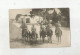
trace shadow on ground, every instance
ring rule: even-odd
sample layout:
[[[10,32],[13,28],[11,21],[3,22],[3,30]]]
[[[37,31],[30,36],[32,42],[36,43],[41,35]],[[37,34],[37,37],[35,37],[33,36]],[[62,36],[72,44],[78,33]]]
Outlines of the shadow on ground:
[[[28,40],[24,41],[23,39],[19,39],[18,38],[14,39],[11,39],[10,43],[11,42],[12,43],[13,42],[17,43],[16,42],[20,43],[24,45],[28,45],[32,47],[38,46],[43,44],[45,44],[43,43],[48,44],[48,40],[46,40],[43,42],[41,38],[41,40],[33,41],[35,42],[31,41],[26,41]]]

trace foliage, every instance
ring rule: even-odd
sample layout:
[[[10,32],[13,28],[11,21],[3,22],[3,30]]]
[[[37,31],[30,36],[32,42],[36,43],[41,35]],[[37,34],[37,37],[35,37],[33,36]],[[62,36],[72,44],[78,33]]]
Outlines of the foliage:
[[[70,26],[70,22],[69,15],[69,8],[59,8],[60,12],[61,10],[61,15],[64,16],[65,16],[65,21],[67,21],[67,26]]]

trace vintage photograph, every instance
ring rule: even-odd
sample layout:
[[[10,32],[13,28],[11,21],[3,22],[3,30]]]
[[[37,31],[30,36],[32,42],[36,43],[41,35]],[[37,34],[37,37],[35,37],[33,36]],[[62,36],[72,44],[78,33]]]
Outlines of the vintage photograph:
[[[46,48],[61,47],[70,47],[71,42],[70,41],[70,13],[69,8],[34,8],[30,9],[9,9],[9,28],[10,44],[10,48]]]

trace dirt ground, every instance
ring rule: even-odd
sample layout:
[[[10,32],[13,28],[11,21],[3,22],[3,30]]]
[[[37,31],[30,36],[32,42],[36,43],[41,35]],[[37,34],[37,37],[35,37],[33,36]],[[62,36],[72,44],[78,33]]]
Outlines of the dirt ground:
[[[62,29],[62,34],[63,32],[61,39],[61,43],[57,43],[56,36],[55,35],[55,31],[54,33],[55,29],[56,28],[52,27],[53,29],[51,30],[53,30],[52,43],[48,43],[47,37],[46,39],[45,37],[45,42],[43,44],[42,39],[41,41],[39,37],[37,43],[38,44],[32,44],[32,45],[28,42],[26,41],[25,43],[22,38],[22,33],[21,28],[16,27],[10,20],[9,28],[10,36],[10,47],[13,48],[46,48],[59,47],[69,47],[70,45],[70,29],[65,27],[60,28]]]

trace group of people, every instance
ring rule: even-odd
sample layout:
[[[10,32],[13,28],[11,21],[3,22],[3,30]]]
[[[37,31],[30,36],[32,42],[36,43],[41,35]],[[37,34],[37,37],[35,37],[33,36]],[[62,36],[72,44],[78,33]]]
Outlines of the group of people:
[[[32,25],[31,32],[29,31],[27,27],[22,29],[22,37],[24,40],[25,42],[27,37],[27,41],[28,41],[36,43],[37,41],[38,36],[36,32],[36,27],[35,29],[34,25]]]
[[[39,31],[40,35],[39,33],[40,37],[40,41],[41,39],[44,43],[45,40],[45,37],[49,38],[48,39],[48,43],[52,43],[53,31],[51,28],[52,28],[51,25],[52,24],[48,24],[46,25],[40,25],[40,33]],[[22,30],[22,36],[25,40],[25,42],[27,37],[27,41],[30,41],[32,43],[37,43],[38,34],[35,32],[37,31],[33,23],[31,30],[31,32],[29,31],[27,27],[23,29]],[[56,23],[55,26],[55,32],[56,38],[58,43],[62,41],[61,40],[62,31],[61,31],[59,23]]]

